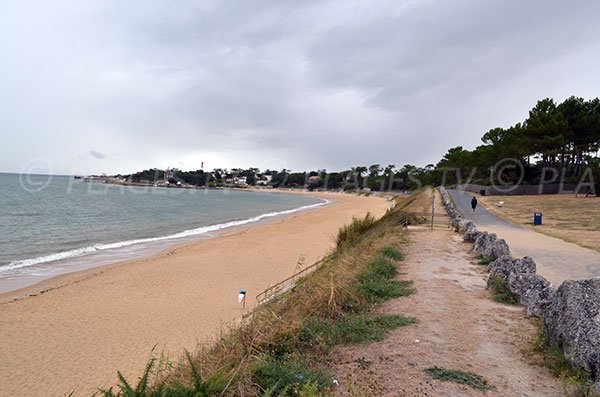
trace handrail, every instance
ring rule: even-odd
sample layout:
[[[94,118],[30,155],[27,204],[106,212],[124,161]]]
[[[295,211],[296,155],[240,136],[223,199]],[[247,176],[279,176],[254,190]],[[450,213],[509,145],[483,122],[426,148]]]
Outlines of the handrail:
[[[321,265],[326,261],[334,258],[339,255],[335,253],[322,259],[267,288],[255,296],[257,303],[253,310],[243,316],[244,318],[252,314],[257,309],[265,304],[274,300],[292,289],[296,285],[296,281],[310,271],[313,270]],[[402,226],[407,227],[415,217],[431,217],[431,213],[423,212],[405,212],[400,215],[395,223]],[[438,218],[442,218],[435,223],[444,224],[449,224],[448,222],[442,221],[443,217]]]
[[[290,290],[295,285],[295,281],[311,270],[312,270],[321,265],[326,259],[331,259],[338,255],[334,255],[320,260],[305,268],[297,272],[285,279],[271,286],[264,290],[260,293],[256,295],[256,299],[258,302],[258,306],[263,304],[274,299],[284,293]]]

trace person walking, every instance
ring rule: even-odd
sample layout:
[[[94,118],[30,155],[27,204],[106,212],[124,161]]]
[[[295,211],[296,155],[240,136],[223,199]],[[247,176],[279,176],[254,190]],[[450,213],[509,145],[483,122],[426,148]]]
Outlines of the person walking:
[[[473,215],[475,212],[475,210],[477,206],[478,202],[475,196],[474,195],[471,201],[472,213]]]

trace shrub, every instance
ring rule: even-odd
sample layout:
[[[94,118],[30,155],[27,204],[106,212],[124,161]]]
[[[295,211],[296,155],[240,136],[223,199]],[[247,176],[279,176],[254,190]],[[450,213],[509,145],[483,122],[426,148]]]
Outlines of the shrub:
[[[374,217],[369,213],[367,213],[364,219],[353,218],[352,222],[350,224],[342,226],[339,230],[336,242],[338,248],[341,248],[356,240],[359,236],[372,227],[376,222]]]

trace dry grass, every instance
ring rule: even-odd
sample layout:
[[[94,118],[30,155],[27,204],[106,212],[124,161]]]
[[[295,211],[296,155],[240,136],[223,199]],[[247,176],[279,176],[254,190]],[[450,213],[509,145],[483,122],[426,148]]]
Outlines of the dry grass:
[[[354,335],[358,323],[366,333],[363,328],[377,326],[387,329],[412,323],[415,319],[372,317],[370,309],[374,304],[359,293],[359,276],[385,254],[388,261],[401,260],[403,256],[396,250],[405,242],[406,230],[398,222],[398,218],[408,204],[420,205],[420,196],[416,195],[402,200],[383,217],[366,228],[362,228],[360,235],[352,239],[352,243],[340,248],[318,268],[297,283],[291,291],[275,301],[256,311],[253,317],[227,331],[214,343],[199,347],[192,360],[174,365],[174,369],[160,373],[153,385],[190,384],[190,361],[198,368],[201,379],[224,380],[227,386],[221,395],[261,395],[266,392],[257,385],[262,378],[281,378],[287,376],[289,371],[296,373],[300,371],[311,377],[304,387],[318,387],[322,393],[326,393],[327,353],[332,346],[322,337],[305,344],[299,337],[306,326],[316,319],[327,324],[341,322],[334,331],[344,334],[337,328],[351,328]],[[294,389],[268,389],[276,395],[318,395]],[[275,388],[285,387],[285,384],[274,384]],[[390,253],[394,247],[394,256]]]
[[[434,193],[434,188],[427,186],[422,189],[418,192],[411,196],[402,200],[406,200],[404,204],[404,212],[431,213],[431,206],[432,196]],[[437,200],[437,206],[441,205],[441,201]]]
[[[600,212],[600,198],[568,195],[542,195],[540,196],[491,196],[479,198],[489,210],[515,224],[528,227],[536,231],[559,238],[589,248],[600,251],[600,224],[598,216]],[[533,212],[543,212],[543,224],[539,226],[533,226]],[[504,201],[503,207],[498,207],[493,204],[500,201]]]

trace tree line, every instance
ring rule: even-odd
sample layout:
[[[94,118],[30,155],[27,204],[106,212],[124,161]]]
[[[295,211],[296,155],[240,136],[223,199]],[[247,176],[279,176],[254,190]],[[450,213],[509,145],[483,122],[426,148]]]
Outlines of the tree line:
[[[600,102],[598,98],[588,100],[572,96],[558,104],[551,98],[541,99],[529,112],[527,119],[507,128],[497,127],[485,132],[481,138],[482,144],[469,151],[460,146],[450,148],[438,163],[420,167],[408,164],[398,168],[394,165],[373,164],[369,166],[356,166],[344,171],[332,172],[321,170],[297,172],[287,169],[262,171],[257,168],[243,168],[184,171],[177,171],[170,179],[171,183],[178,182],[197,186],[216,187],[227,186],[233,179],[243,177],[248,186],[262,186],[275,187],[341,190],[368,189],[374,191],[413,190],[425,185],[451,184],[468,182],[489,185],[499,181],[504,184],[537,184],[558,181],[577,184],[584,178],[596,183],[596,192],[600,194],[600,161],[598,157],[600,146]],[[150,169],[124,176],[132,182],[150,182],[164,180],[165,170]]]
[[[537,184],[559,179],[565,182],[578,183],[587,171],[598,176],[600,139],[600,102],[598,98],[588,100],[571,96],[558,105],[552,98],[541,99],[529,112],[527,119],[508,128],[497,127],[485,132],[481,138],[483,144],[470,151],[458,146],[450,149],[435,167],[439,175],[442,170],[458,169],[463,177],[468,174],[472,180],[488,185],[495,180],[514,183]],[[456,182],[457,176],[446,174],[450,182]],[[513,166],[508,166],[507,159],[513,159]]]
[[[236,178],[245,178],[245,186],[260,186],[276,188],[306,188],[310,190],[357,190],[366,188],[374,191],[403,190],[415,190],[426,184],[432,184],[432,174],[433,164],[423,168],[412,165],[406,165],[398,169],[395,165],[388,165],[384,167],[379,164],[373,164],[369,166],[357,166],[347,170],[336,172],[328,172],[324,169],[304,172],[294,172],[290,169],[274,170],[261,170],[257,168],[236,168],[230,169],[216,168],[211,171],[200,170],[190,171],[171,170],[173,176],[167,179],[172,186],[178,182],[188,185],[207,187],[224,187],[235,185]],[[166,170],[154,168],[127,175],[116,175],[131,182],[140,183],[164,183]]]

